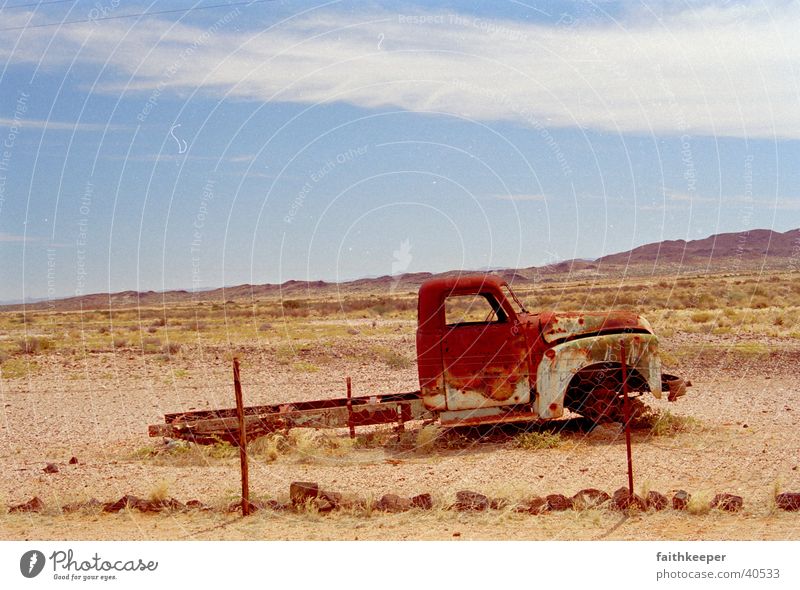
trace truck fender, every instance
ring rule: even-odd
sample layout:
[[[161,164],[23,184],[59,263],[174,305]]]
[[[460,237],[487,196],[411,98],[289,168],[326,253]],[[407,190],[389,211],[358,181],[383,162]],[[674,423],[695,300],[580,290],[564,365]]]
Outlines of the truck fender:
[[[624,340],[626,361],[628,367],[637,371],[647,383],[650,391],[656,398],[661,398],[662,388],[661,365],[658,353],[658,339],[654,334],[639,333],[635,334],[612,334],[595,336],[564,342],[546,350],[536,370],[535,412],[543,419],[558,418],[563,414],[565,396],[571,381],[578,371],[591,365],[602,363],[621,363],[620,344]]]

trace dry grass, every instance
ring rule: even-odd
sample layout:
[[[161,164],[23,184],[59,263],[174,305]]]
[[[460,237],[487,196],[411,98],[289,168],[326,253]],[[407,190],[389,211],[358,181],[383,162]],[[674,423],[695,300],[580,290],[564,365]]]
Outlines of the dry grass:
[[[148,495],[148,499],[153,502],[161,502],[169,498],[169,483],[165,481],[160,481],[153,486],[150,491]]]
[[[184,441],[171,441],[164,445],[150,445],[138,449],[127,458],[132,460],[147,461],[159,466],[188,467],[208,466],[217,462],[230,460],[240,455],[237,447],[226,442],[220,442],[210,445],[198,445]]]
[[[558,448],[563,443],[560,433],[544,432],[528,432],[517,435],[514,439],[513,443],[515,447],[526,450],[537,450]]]
[[[652,409],[637,419],[636,428],[650,429],[650,434],[654,436],[664,437],[675,436],[679,434],[685,433],[700,432],[703,428],[702,422],[690,416],[682,416],[674,414],[668,410],[652,411]]]
[[[416,437],[415,450],[418,453],[429,453],[433,451],[436,443],[442,433],[442,428],[435,424],[430,424],[422,427],[418,432]]]
[[[384,347],[374,347],[372,350],[376,357],[387,366],[392,369],[405,369],[413,365],[413,361],[404,355],[394,350]]]
[[[416,292],[390,294],[338,293],[333,299],[329,296],[280,299],[277,295],[246,302],[180,302],[162,306],[105,310],[0,312],[0,331],[8,336],[0,341],[0,356],[64,354],[70,356],[138,349],[143,353],[179,354],[182,346],[203,347],[250,347],[258,343],[274,348],[279,363],[289,365],[299,360],[321,367],[331,361],[331,351],[357,336],[368,338],[393,333],[397,329],[384,320],[406,320],[405,333],[412,336],[416,307]],[[531,311],[545,309],[591,311],[626,308],[642,314],[650,320],[658,334],[667,338],[676,333],[800,338],[800,290],[797,272],[749,273],[736,274],[724,273],[708,276],[601,278],[539,281],[534,285],[520,284],[516,290]],[[370,346],[365,357],[392,370],[407,370],[413,363],[413,345],[402,351],[389,345]],[[742,342],[720,351],[732,355],[760,355],[770,351],[768,346]],[[312,358],[296,358],[297,350],[310,346]],[[679,357],[685,351],[671,351]]]
[[[686,507],[686,511],[690,514],[695,516],[708,514],[711,509],[711,503],[714,496],[714,492],[706,490],[702,490],[692,494]]]

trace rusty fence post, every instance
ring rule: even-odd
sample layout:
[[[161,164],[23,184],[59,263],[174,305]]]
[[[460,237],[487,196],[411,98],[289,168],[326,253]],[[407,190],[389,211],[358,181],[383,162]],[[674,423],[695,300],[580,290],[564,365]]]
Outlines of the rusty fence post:
[[[234,383],[239,432],[240,465],[241,469],[242,497],[242,512],[243,516],[249,516],[251,507],[249,497],[249,475],[247,451],[246,447],[247,443],[247,438],[244,411],[240,374],[239,359],[234,357],[233,362]]]
[[[351,439],[355,439],[355,427],[353,418],[352,401],[352,394],[351,379],[349,376],[346,378],[347,398],[347,404],[348,420],[349,434]]]
[[[630,408],[628,392],[626,351],[624,341],[620,341],[620,352],[622,379],[623,397],[623,409],[625,425],[626,448],[627,458],[628,482],[630,496],[633,497],[634,493],[632,458],[630,424],[631,420],[630,413]]]

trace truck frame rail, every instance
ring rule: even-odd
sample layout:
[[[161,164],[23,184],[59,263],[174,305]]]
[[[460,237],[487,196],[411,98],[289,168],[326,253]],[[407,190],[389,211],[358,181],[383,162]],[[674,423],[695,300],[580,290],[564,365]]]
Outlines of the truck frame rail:
[[[356,397],[338,398],[244,407],[245,428],[249,439],[290,428],[343,428],[370,425],[396,423],[401,427],[406,421],[435,418],[434,414],[425,409],[420,391]],[[180,438],[197,442],[209,442],[214,440],[237,441],[239,427],[235,408],[206,410],[165,414],[163,424],[149,425],[148,430],[150,437]]]

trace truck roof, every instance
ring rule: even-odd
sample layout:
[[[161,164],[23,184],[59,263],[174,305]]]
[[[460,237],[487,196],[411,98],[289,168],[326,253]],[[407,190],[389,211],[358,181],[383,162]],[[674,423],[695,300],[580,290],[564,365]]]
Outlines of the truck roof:
[[[486,286],[490,288],[499,288],[504,285],[506,285],[506,281],[497,275],[487,274],[466,274],[430,279],[424,282],[420,288],[420,298],[428,290],[437,292],[444,291],[459,291],[463,290],[474,291],[482,286]]]

